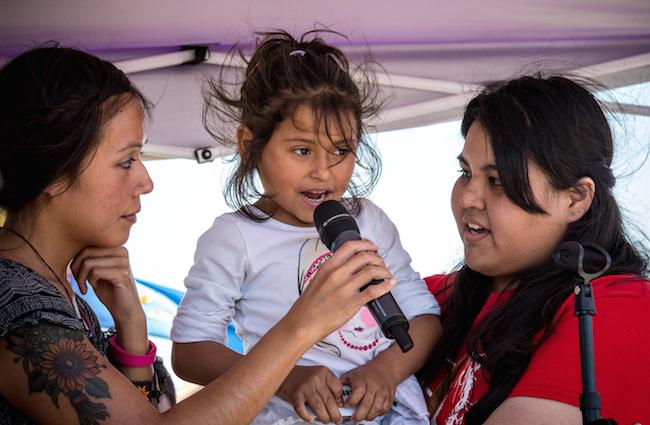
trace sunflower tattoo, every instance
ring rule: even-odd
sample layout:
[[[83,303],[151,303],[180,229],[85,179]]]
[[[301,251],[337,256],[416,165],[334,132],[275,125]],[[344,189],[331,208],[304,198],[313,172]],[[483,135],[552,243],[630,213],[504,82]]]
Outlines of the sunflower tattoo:
[[[100,421],[110,416],[104,404],[90,399],[111,398],[107,382],[97,376],[106,366],[94,352],[86,347],[83,336],[80,332],[49,324],[40,324],[39,326],[19,328],[7,335],[7,349],[19,356],[13,360],[17,363],[21,363],[27,376],[29,393],[45,392],[50,398],[55,406],[59,409],[59,395],[62,394],[69,399],[71,404],[76,411],[81,425],[98,425]]]
[[[90,351],[86,351],[82,344],[76,344],[72,341],[66,340],[61,340],[56,343],[49,346],[49,351],[43,353],[42,358],[41,367],[44,374],[51,380],[56,380],[58,386],[65,395],[74,390],[79,391],[83,390],[86,381],[98,374],[100,370],[96,363],[97,357]]]

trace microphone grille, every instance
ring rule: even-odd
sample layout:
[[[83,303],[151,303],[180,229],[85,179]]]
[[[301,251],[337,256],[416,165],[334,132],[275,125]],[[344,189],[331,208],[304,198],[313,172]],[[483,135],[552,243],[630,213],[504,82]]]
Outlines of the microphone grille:
[[[333,200],[328,200],[318,205],[314,211],[314,223],[321,239],[326,246],[331,249],[332,242],[343,232],[351,229],[359,234],[359,230],[355,220],[341,203]]]

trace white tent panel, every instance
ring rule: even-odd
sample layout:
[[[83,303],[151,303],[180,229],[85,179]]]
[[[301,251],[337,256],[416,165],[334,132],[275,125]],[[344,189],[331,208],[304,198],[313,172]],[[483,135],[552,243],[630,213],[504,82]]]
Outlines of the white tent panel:
[[[358,60],[370,50],[389,75],[378,75],[389,100],[384,114],[376,124],[378,130],[405,128],[457,118],[468,99],[482,83],[540,70],[561,72],[574,71],[599,79],[611,88],[650,80],[650,2],[645,0],[468,0],[461,2],[445,2],[426,0],[387,1],[357,0],[304,1],[148,0],[114,0],[109,2],[96,0],[22,0],[0,2],[0,57],[6,57],[48,40],[86,49],[118,64],[156,105],[147,148],[149,154],[162,157],[191,157],[196,148],[215,144],[201,125],[201,89],[206,77],[218,71],[226,53],[236,44],[248,49],[254,44],[254,31],[282,28],[296,34],[323,25],[346,34],[349,38],[326,37]],[[183,45],[209,45],[211,54],[205,64],[180,66],[194,56],[192,51],[180,52]],[[648,107],[629,105],[624,108],[629,113],[648,114]]]

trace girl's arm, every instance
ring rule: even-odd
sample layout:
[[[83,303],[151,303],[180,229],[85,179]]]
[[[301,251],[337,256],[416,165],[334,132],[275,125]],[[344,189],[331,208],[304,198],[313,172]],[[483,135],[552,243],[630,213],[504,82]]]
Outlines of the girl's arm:
[[[228,348],[222,338],[226,335],[227,327],[235,310],[237,300],[242,297],[242,287],[249,267],[247,249],[239,221],[230,215],[226,214],[217,218],[212,227],[203,234],[198,241],[193,264],[185,281],[187,291],[177,311],[171,331],[172,347],[172,366],[176,374],[183,379],[201,385],[205,385],[223,374],[239,360],[242,356]]]
[[[211,341],[201,341],[193,343],[173,343],[172,354],[172,363],[175,373],[184,380],[202,385],[206,385],[213,380],[219,377],[234,365],[238,361],[244,356],[234,351],[219,343]]]

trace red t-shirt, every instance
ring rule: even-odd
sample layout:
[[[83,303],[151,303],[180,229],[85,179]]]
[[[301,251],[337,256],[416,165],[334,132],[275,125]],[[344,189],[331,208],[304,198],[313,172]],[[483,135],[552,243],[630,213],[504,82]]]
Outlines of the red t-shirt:
[[[601,417],[616,419],[620,425],[637,423],[650,424],[650,282],[634,276],[620,275],[603,277],[592,282],[596,306],[596,314],[593,318],[593,327],[597,391],[601,394]],[[561,306],[556,315],[556,323],[549,338],[536,350],[527,369],[508,397],[524,396],[554,400],[579,407],[579,397],[582,391],[578,319],[574,314],[574,297],[570,296]],[[488,390],[488,377],[479,364],[469,357],[465,357],[458,367],[458,373],[441,405],[434,414],[432,423],[439,425],[448,424],[463,424],[465,412]],[[435,275],[425,279],[430,291],[437,297],[444,315],[445,303],[452,289],[447,275]],[[507,291],[503,293],[491,293],[475,323],[479,322],[489,312],[503,303],[512,294]],[[437,385],[435,381],[429,389],[434,390]]]

